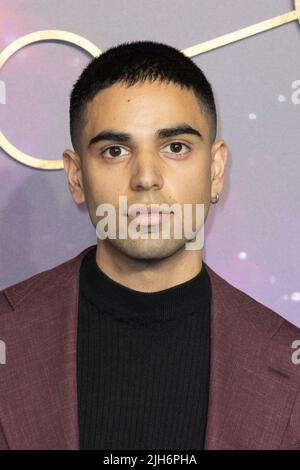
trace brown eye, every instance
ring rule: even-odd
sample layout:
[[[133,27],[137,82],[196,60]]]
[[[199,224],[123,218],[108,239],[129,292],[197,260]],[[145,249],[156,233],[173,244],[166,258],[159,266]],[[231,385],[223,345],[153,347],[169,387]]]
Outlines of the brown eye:
[[[109,150],[110,157],[111,156],[116,157],[114,156],[119,156],[121,152],[119,147],[112,147]]]
[[[102,152],[102,153],[104,157],[109,158],[115,158],[124,155],[124,152],[122,155],[121,151],[126,149],[121,148],[123,147],[117,146],[111,146],[107,148]],[[126,151],[125,152],[126,155]]]
[[[170,147],[173,152],[178,153],[179,153],[182,148],[182,144],[180,143],[173,143],[169,145],[171,146]]]
[[[170,148],[171,153],[174,153],[182,155],[182,154],[186,153],[189,149],[189,148],[186,144],[179,142],[174,142],[172,143],[167,145],[167,147],[171,147]],[[187,149],[186,151],[182,151],[182,149],[185,147]]]

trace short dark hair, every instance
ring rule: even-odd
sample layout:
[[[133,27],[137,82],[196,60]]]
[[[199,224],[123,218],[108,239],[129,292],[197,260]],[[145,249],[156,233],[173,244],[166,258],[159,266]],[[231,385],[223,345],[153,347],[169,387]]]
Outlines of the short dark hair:
[[[201,69],[188,57],[176,48],[162,43],[150,41],[136,41],[123,43],[107,50],[91,61],[82,72],[72,89],[70,100],[70,129],[71,139],[74,149],[79,148],[80,134],[85,121],[85,111],[87,103],[93,99],[98,92],[116,83],[121,83],[129,87],[139,82],[150,81],[172,82],[179,85],[183,88],[192,89],[197,97],[201,110],[209,119],[211,135],[211,140],[215,141],[217,129],[217,117],[215,103],[212,88]]]

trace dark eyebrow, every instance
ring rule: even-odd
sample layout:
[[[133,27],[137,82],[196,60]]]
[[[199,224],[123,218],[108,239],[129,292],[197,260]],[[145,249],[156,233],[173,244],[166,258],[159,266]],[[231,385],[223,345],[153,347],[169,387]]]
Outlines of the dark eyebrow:
[[[174,127],[160,129],[155,132],[155,137],[159,139],[176,136],[184,134],[189,134],[197,136],[203,141],[203,136],[200,132],[189,125],[185,124],[181,124]],[[108,140],[123,143],[129,143],[132,139],[131,134],[112,130],[106,130],[100,132],[89,141],[88,148],[99,141]]]
[[[203,136],[200,132],[189,125],[187,124],[181,124],[174,127],[168,128],[160,129],[155,133],[156,137],[161,139],[164,138],[171,137],[183,134],[189,134],[197,136],[203,141]]]

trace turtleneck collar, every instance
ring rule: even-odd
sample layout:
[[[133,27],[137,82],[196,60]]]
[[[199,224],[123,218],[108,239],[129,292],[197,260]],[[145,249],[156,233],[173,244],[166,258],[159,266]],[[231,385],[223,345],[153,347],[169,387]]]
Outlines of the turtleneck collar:
[[[209,276],[204,262],[202,260],[202,269],[196,276],[189,280],[172,287],[156,292],[146,293],[129,288],[115,281],[102,271],[96,262],[96,245],[95,248],[89,251],[82,261],[80,271],[80,291],[88,300],[101,310],[105,309],[108,313],[119,320],[135,322],[145,324],[166,321],[179,318],[197,312],[207,311],[211,298],[211,286]]]

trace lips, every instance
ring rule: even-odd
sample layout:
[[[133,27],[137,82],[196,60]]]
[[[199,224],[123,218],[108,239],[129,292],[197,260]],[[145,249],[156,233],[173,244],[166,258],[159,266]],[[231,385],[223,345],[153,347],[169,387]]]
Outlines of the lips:
[[[141,225],[156,225],[160,224],[162,220],[162,216],[161,213],[147,213],[149,214],[145,214],[137,215],[134,219],[135,221]]]
[[[175,213],[168,208],[160,208],[159,206],[164,204],[158,204],[152,203],[152,207],[149,205],[140,206],[136,205],[135,209],[131,208],[136,204],[132,204],[129,209],[127,215],[130,219],[134,219],[138,224],[143,225],[159,225],[163,222],[162,218],[163,214],[169,214]]]
[[[147,218],[151,215],[152,216],[160,214],[169,214],[173,212],[168,209],[162,209],[158,206],[160,205],[155,205],[151,206],[136,206],[134,209],[130,208],[127,215],[132,218],[133,218],[137,216],[145,218]]]

